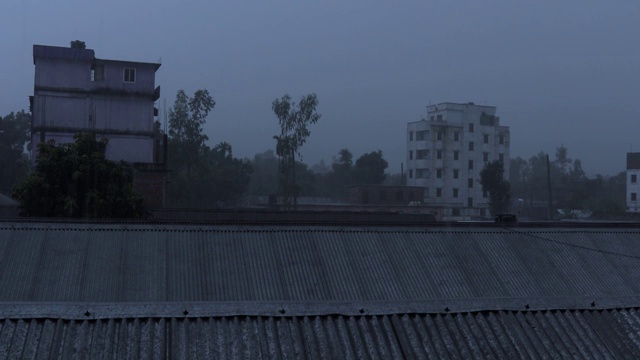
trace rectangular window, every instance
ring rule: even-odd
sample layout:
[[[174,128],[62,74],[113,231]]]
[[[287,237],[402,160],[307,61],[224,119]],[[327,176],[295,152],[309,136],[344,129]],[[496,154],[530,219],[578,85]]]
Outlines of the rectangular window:
[[[387,200],[387,192],[385,191],[380,191],[379,194],[379,199],[385,201],[383,200]]]
[[[469,147],[469,151],[473,151],[474,149],[474,144],[473,142],[469,142],[468,147]]]
[[[454,132],[454,141],[457,141],[455,142],[459,141],[459,139],[460,133],[458,132]]]
[[[429,135],[429,131],[428,130],[424,130],[422,131],[417,131],[416,134],[416,141],[422,141],[427,139]]]
[[[411,168],[409,171],[409,178],[413,178],[413,171]]]
[[[442,150],[437,150],[437,159],[440,160],[442,159]]]
[[[473,199],[474,198],[470,197],[469,196],[467,206],[469,207],[473,207]]]
[[[503,154],[499,154],[499,161],[503,162],[504,160],[504,155]]]
[[[484,152],[483,155],[483,161],[485,162],[489,161],[489,154],[488,152]]]
[[[489,136],[488,134],[484,134],[483,137],[483,142],[486,144],[488,144],[489,140]]]
[[[416,178],[429,178],[430,176],[430,170],[428,169],[416,169]]]
[[[459,160],[459,151],[455,150],[453,153],[454,160]]]
[[[442,169],[438,169],[437,168],[436,173],[437,178],[442,178]]]
[[[500,145],[504,144],[505,140],[505,136],[503,135],[499,135],[499,144],[502,144]]]
[[[416,159],[427,159],[429,156],[429,150],[416,150]]]
[[[468,178],[468,188],[473,188],[473,178]]]
[[[632,174],[631,177],[631,183],[636,183],[637,181],[637,176],[636,174]]]
[[[409,151],[409,159],[412,160],[413,158],[413,151]]]
[[[460,216],[460,209],[458,208],[453,208],[452,211],[452,216]]]
[[[134,68],[125,68],[124,71],[124,82],[128,82],[132,83],[136,81],[136,69]]]
[[[430,115],[430,121],[434,121],[435,119],[436,118],[432,115],[431,117]]]
[[[437,115],[437,121],[441,121],[439,122],[443,121],[443,116],[444,115],[441,114]]]
[[[473,169],[473,160],[469,160],[468,163],[468,169],[471,170]]]
[[[91,80],[92,82],[103,81],[104,79],[104,66],[102,65],[93,65],[91,69]]]
[[[441,197],[442,195],[442,189],[440,188],[436,188],[436,197]]]
[[[636,201],[637,197],[637,193],[631,193],[631,201]]]
[[[487,198],[488,196],[488,192],[485,190],[483,190],[483,198]]]
[[[413,131],[410,131],[409,134],[409,141],[413,141]]]
[[[453,177],[454,179],[458,179],[459,177],[459,171],[458,169],[454,169],[453,172]]]
[[[437,140],[440,141],[443,139],[443,133],[445,132],[441,131],[438,131],[437,134]]]
[[[453,196],[454,198],[458,198],[458,190],[459,189],[455,188],[453,190]]]
[[[474,132],[474,125],[473,123],[469,123],[468,129],[469,127],[469,132],[472,133]]]
[[[430,194],[429,187],[425,187],[424,190],[424,196],[426,196],[427,198],[431,195],[428,194]]]

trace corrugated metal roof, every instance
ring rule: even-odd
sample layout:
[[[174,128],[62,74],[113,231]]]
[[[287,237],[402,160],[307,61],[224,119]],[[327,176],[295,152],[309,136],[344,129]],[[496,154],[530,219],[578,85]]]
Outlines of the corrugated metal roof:
[[[248,317],[148,318],[94,320],[28,319],[0,321],[0,358],[96,359],[101,358],[137,359],[144,358],[164,359],[211,358],[229,359],[248,358],[345,359],[367,358],[374,359],[408,358],[435,359],[453,358],[470,359],[500,358],[504,359],[575,358],[606,359],[637,359],[640,355],[640,315],[636,308],[601,311],[496,311],[450,314],[406,314],[371,316]]]
[[[226,227],[151,225],[15,224],[0,224],[0,301],[147,302],[181,301],[362,302],[370,301],[389,302],[452,299],[528,298],[539,299],[558,297],[616,297],[640,295],[640,232],[636,229],[587,229],[579,230],[519,229],[425,229],[377,228]]]

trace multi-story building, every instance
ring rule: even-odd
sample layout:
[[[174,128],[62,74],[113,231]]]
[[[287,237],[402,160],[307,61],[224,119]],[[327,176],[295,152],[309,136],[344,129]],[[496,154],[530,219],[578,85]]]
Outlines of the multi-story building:
[[[97,59],[92,49],[73,48],[33,45],[33,60],[35,67],[34,95],[30,98],[32,114],[32,139],[31,143],[32,159],[36,159],[37,144],[51,139],[58,143],[71,143],[76,132],[92,132],[101,137],[106,137],[109,141],[106,152],[107,158],[115,161],[123,160],[130,163],[154,163],[154,157],[154,132],[154,116],[158,114],[153,104],[160,97],[160,88],[155,86],[155,73],[161,64],[128,61]]]
[[[634,153],[627,153],[626,179],[626,204],[628,212],[640,212],[640,202],[637,195],[640,193],[640,185],[639,181],[640,173],[640,155],[639,151]]]
[[[427,119],[407,124],[407,186],[424,186],[424,200],[426,204],[443,206],[445,219],[456,220],[477,218],[489,216],[487,194],[483,193],[479,179],[480,172],[488,161],[503,160],[506,177],[509,172],[509,151],[510,135],[508,126],[501,126],[494,106],[483,106],[472,104],[442,103],[440,104],[427,106]]]
[[[161,64],[128,61],[99,59],[95,57],[94,50],[82,48],[73,48],[33,45],[33,60],[35,67],[34,95],[29,98],[32,115],[31,144],[32,161],[36,162],[38,143],[53,140],[57,143],[73,143],[76,132],[94,133],[98,139],[107,138],[106,157],[110,160],[127,162],[135,166],[134,188],[144,196],[150,209],[164,206],[167,172],[163,159],[167,153],[160,148],[159,134],[155,131],[154,122],[158,110],[153,105],[160,95],[160,87],[155,87],[155,74]]]

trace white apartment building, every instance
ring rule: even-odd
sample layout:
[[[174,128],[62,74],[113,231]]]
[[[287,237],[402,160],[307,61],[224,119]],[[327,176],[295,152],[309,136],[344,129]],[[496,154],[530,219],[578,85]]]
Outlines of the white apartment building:
[[[495,160],[503,160],[505,169],[505,178],[509,173],[509,148],[510,138],[509,127],[501,125],[494,106],[482,106],[471,103],[464,104],[452,103],[442,103],[427,106],[427,119],[407,124],[407,186],[424,186],[424,202],[429,205],[444,206],[443,216],[445,220],[466,220],[490,216],[487,203],[488,199],[487,194],[483,192],[479,180],[481,171],[487,162]]]
[[[636,152],[637,153],[627,153],[627,167],[626,199],[627,212],[640,212],[640,202],[637,195],[640,193],[640,185],[639,181],[640,173],[640,153]]]

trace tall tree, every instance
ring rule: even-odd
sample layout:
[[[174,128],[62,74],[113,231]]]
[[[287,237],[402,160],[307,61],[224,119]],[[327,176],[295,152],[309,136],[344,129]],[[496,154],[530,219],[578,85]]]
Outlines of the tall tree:
[[[10,193],[12,187],[24,179],[28,175],[29,161],[24,150],[25,143],[29,140],[30,134],[31,115],[23,110],[16,113],[13,112],[4,117],[0,117],[0,170],[0,193]]]
[[[383,157],[382,150],[376,151],[364,154],[356,160],[354,171],[354,179],[357,184],[366,185],[377,185],[382,183],[385,179],[385,171],[388,166],[388,162]]]
[[[296,208],[299,188],[296,182],[296,157],[301,158],[300,149],[304,144],[310,133],[308,126],[315,123],[320,119],[321,115],[316,112],[318,101],[316,94],[312,93],[301,98],[298,104],[295,103],[288,94],[272,102],[272,109],[278,119],[281,131],[280,134],[273,137],[276,141],[276,153],[280,159],[280,169],[284,202],[285,208],[290,207],[293,199],[293,207]]]
[[[106,159],[105,152],[108,140],[96,141],[94,134],[77,133],[73,143],[56,146],[54,142],[44,142],[39,144],[36,169],[26,180],[15,188],[13,195],[21,204],[23,215],[29,216],[48,217],[126,218],[141,217],[146,214],[143,205],[143,198],[134,192],[132,183],[133,179],[133,170],[124,163],[117,163]]]
[[[482,190],[487,192],[489,196],[489,202],[488,202],[492,215],[496,215],[506,213],[511,210],[511,190],[509,181],[504,179],[504,166],[502,161],[497,160],[487,163],[480,173],[480,182],[482,186]]]

